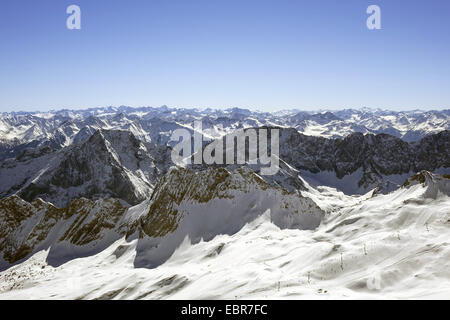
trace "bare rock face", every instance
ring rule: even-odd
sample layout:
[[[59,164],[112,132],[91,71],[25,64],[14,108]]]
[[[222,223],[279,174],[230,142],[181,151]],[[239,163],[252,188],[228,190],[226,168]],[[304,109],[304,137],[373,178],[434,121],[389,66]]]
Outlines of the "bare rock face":
[[[237,232],[247,223],[251,222],[258,216],[266,212],[270,215],[272,222],[280,228],[315,229],[321,222],[324,212],[309,198],[304,197],[297,193],[289,193],[284,188],[272,186],[247,167],[242,167],[230,172],[224,168],[211,168],[201,171],[179,168],[171,170],[157,185],[151,198],[148,213],[140,219],[140,236],[135,263],[136,267],[155,267],[167,260],[175,249],[179,246],[186,237],[193,243],[203,240],[207,241],[220,234],[232,234]]]
[[[421,170],[427,167],[431,170],[441,167],[450,167],[450,131],[444,131],[438,134],[429,136],[417,143],[407,143],[400,139],[386,134],[372,135],[364,135],[360,133],[354,133],[343,139],[329,139],[306,136],[291,129],[281,129],[281,157],[287,162],[300,169],[316,172],[327,170],[336,172],[338,177],[342,177],[361,167],[371,167],[381,174],[387,175]]]
[[[287,218],[291,213],[294,221],[298,213],[299,222],[290,222],[280,223],[280,227],[296,227],[301,223],[300,219],[305,218],[305,224],[300,228],[305,229],[314,229],[320,222],[322,212],[312,200],[297,194],[292,194],[280,187],[273,187],[247,167],[242,167],[231,172],[223,168],[211,168],[198,172],[182,168],[174,169],[165,176],[157,186],[151,198],[151,203],[147,217],[143,221],[143,230],[145,234],[152,237],[157,236],[163,236],[175,230],[181,219],[195,213],[190,209],[194,206],[205,206],[214,201],[221,201],[225,203],[221,214],[229,209],[229,203],[242,203],[242,198],[249,202],[251,197],[255,198],[250,209],[254,209],[258,205],[261,210],[265,208],[272,209],[271,213],[275,218],[277,211],[283,211],[284,218]],[[241,216],[247,214],[247,206],[241,209],[233,208],[243,214],[232,213]],[[282,210],[287,208],[292,209],[284,211]],[[267,206],[261,205],[267,202]]]
[[[439,169],[450,170],[450,131],[444,131],[437,134],[428,136],[418,142],[408,143],[398,138],[385,134],[374,135],[370,134],[364,135],[360,133],[351,134],[343,139],[328,139],[303,135],[292,129],[280,129],[280,157],[296,169],[313,173],[328,172],[335,173],[337,178],[341,179],[359,170],[363,173],[357,182],[358,186],[364,189],[377,188],[383,191],[392,191],[383,184],[383,177],[406,174],[423,170],[433,171]]]
[[[138,239],[135,263],[136,267],[154,267],[166,261],[187,236],[191,241],[209,240],[220,234],[233,234],[262,214],[269,214],[274,224],[281,228],[314,229],[319,225],[324,213],[311,199],[287,192],[284,188],[271,186],[248,168],[243,167],[231,172],[221,168],[212,168],[198,172],[176,167],[166,174],[157,185],[151,197],[135,207],[127,208],[117,199],[106,199],[94,201],[83,198],[72,200],[67,207],[59,208],[39,198],[30,203],[17,196],[8,197],[0,200],[0,268],[5,268],[41,250],[48,250],[47,263],[57,266],[72,259],[98,253],[120,238]]]
[[[47,202],[37,199],[30,203],[16,196],[0,199],[0,251],[3,255],[3,263],[0,262],[1,268],[25,258],[35,252],[50,248],[49,262],[56,265],[65,261],[67,255],[71,255],[76,251],[70,250],[61,255],[54,253],[60,248],[66,248],[71,245],[80,249],[76,256],[82,256],[104,247],[105,244],[109,244],[112,239],[106,237],[110,229],[114,229],[126,210],[117,199],[107,199],[94,202],[84,198],[74,200],[65,208],[58,208]],[[116,239],[121,235],[117,232]]]
[[[32,152],[24,153],[15,160],[2,163],[0,167],[0,176],[3,182],[0,188],[0,196],[7,196],[16,194],[26,200],[31,201],[39,197],[58,206],[65,206],[73,199],[81,197],[96,199],[112,197],[121,199],[132,205],[140,202],[149,197],[158,178],[168,170],[170,155],[170,148],[141,142],[131,132],[99,130],[83,143],[76,144],[55,152]]]
[[[301,178],[308,180],[309,173],[313,175],[319,174],[324,176],[321,181],[322,185],[345,184],[350,185],[350,190],[359,190],[355,192],[345,192],[351,194],[360,192],[364,193],[376,188],[381,192],[389,192],[399,187],[407,176],[422,170],[434,171],[439,170],[450,172],[450,131],[444,131],[434,135],[430,135],[418,142],[409,143],[390,135],[384,134],[375,135],[371,134],[353,133],[342,139],[331,139],[301,134],[294,128],[262,127],[260,128],[250,128],[259,134],[259,130],[263,129],[267,130],[269,141],[271,130],[278,129],[280,134],[279,147],[280,155],[279,171],[273,176],[261,176],[265,181],[274,186],[280,186],[292,192],[305,190],[305,186]],[[240,166],[238,165],[217,165],[231,170]],[[194,170],[203,170],[208,166],[202,165],[193,165]],[[261,165],[252,165],[246,164],[258,173]],[[245,150],[247,161],[249,149],[248,143]],[[225,150],[225,138],[221,138]],[[238,134],[245,135],[246,129]],[[341,179],[342,183],[335,183]],[[234,160],[236,164],[236,154]],[[357,176],[349,179],[353,175]]]

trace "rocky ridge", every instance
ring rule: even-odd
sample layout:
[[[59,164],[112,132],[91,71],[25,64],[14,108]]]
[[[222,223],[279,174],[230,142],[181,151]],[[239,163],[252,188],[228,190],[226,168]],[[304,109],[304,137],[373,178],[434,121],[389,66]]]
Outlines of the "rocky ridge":
[[[194,242],[210,239],[219,234],[231,234],[240,231],[241,227],[269,209],[273,222],[281,228],[314,229],[319,225],[324,212],[310,199],[297,194],[291,194],[281,188],[273,188],[247,167],[230,172],[224,169],[211,168],[205,171],[199,172],[178,168],[167,173],[157,185],[150,199],[136,206],[128,208],[122,205],[118,199],[105,199],[94,201],[83,198],[72,200],[67,207],[58,208],[39,198],[30,203],[17,196],[0,199],[0,250],[2,256],[0,265],[4,268],[23,259],[40,250],[49,250],[47,260],[50,265],[59,265],[69,260],[98,252],[122,237],[139,239],[135,264],[138,267],[154,267],[164,262],[187,236]]]

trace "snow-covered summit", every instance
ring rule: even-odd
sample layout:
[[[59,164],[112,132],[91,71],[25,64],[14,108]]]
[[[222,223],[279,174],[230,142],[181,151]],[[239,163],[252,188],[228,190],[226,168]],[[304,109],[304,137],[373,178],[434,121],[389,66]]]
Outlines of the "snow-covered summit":
[[[83,110],[64,110],[44,112],[16,112],[0,114],[0,160],[15,156],[26,147],[50,146],[54,148],[61,148],[76,142],[80,142],[98,129],[130,130],[139,140],[161,144],[168,144],[171,131],[180,128],[192,127],[193,120],[202,120],[206,129],[213,129],[223,135],[239,128],[271,126],[291,127],[304,134],[331,138],[342,138],[355,132],[378,134],[385,133],[401,138],[406,141],[417,141],[427,135],[450,129],[450,110],[421,111],[417,110],[400,112],[366,109],[350,109],[314,112],[310,111],[289,110],[282,112],[263,112],[234,108],[224,110],[171,108],[165,106],[157,108],[149,107],[134,108],[123,106],[119,107],[94,108]]]

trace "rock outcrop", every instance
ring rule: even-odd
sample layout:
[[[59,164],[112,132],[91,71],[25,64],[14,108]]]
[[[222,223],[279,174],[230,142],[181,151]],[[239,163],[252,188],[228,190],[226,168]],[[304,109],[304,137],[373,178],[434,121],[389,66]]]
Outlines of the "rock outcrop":
[[[72,200],[67,207],[59,208],[38,198],[30,203],[17,196],[0,199],[0,267],[5,268],[41,250],[49,250],[47,261],[52,265],[59,265],[69,260],[99,252],[120,238],[138,239],[135,263],[136,267],[154,267],[166,261],[187,236],[192,241],[209,240],[220,234],[232,234],[239,231],[242,227],[264,213],[270,214],[272,222],[281,228],[314,229],[319,225],[324,213],[311,199],[287,192],[284,188],[271,186],[248,168],[243,167],[231,172],[221,168],[212,168],[199,172],[181,168],[173,169],[165,175],[157,185],[150,199],[134,207],[126,208],[118,199],[107,199],[92,201],[84,198]]]

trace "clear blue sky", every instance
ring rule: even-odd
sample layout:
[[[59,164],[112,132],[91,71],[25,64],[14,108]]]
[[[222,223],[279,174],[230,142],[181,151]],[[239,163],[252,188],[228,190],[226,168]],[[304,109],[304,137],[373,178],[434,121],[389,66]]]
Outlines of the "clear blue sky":
[[[126,0],[1,0],[0,5],[0,111],[41,110],[119,105],[141,106],[224,107],[234,106],[266,110],[290,108],[312,109],[316,108],[375,107],[396,109],[435,108],[450,108],[450,1],[446,0],[313,0]],[[366,9],[369,4],[380,5],[382,13],[382,30],[369,31],[366,27]],[[66,29],[66,8],[72,4],[80,5],[82,12],[82,30],[76,31]]]

